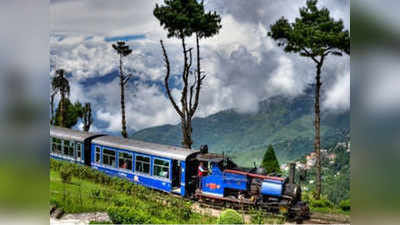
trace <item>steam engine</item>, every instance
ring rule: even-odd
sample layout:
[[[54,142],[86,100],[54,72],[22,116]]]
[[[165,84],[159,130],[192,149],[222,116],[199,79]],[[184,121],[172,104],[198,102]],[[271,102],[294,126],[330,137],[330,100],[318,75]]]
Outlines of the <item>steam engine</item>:
[[[304,219],[309,217],[309,209],[307,205],[301,201],[301,189],[300,185],[294,182],[295,172],[295,165],[291,163],[289,177],[286,178],[277,176],[272,176],[265,174],[264,170],[260,168],[247,169],[238,167],[228,158],[221,155],[204,152],[196,156],[196,159],[208,167],[208,173],[204,176],[198,179],[197,188],[195,192],[195,197],[202,201],[208,201],[217,204],[235,204],[239,206],[254,206],[265,209],[270,212],[280,212],[295,220]]]

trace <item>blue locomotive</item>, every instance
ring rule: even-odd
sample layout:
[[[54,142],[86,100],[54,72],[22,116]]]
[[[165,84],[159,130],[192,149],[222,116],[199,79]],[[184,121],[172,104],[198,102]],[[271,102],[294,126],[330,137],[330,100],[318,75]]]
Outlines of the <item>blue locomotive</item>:
[[[255,206],[267,209],[269,211],[279,211],[297,219],[309,217],[309,207],[301,201],[301,193],[300,186],[294,182],[295,167],[291,165],[289,178],[285,178],[266,175],[260,168],[248,169],[240,168],[228,158],[221,154],[208,153],[207,145],[198,150],[188,149],[139,141],[101,134],[79,131],[65,128],[50,126],[50,158],[64,160],[88,166],[112,176],[116,176],[127,179],[135,183],[154,189],[187,197],[201,201],[207,201],[217,204],[237,204]],[[200,162],[206,166],[209,172],[200,178],[197,174]]]

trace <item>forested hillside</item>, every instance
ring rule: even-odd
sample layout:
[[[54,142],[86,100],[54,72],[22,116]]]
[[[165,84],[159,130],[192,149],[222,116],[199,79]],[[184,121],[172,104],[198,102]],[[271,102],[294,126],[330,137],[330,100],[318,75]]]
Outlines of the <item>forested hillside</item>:
[[[198,148],[201,144],[207,144],[210,151],[229,154],[238,163],[244,166],[249,166],[253,164],[253,161],[259,162],[268,145],[272,144],[276,152],[278,159],[281,163],[298,158],[306,153],[313,151],[313,139],[314,135],[313,122],[313,107],[314,101],[313,94],[313,90],[309,89],[305,94],[294,98],[290,98],[279,96],[270,98],[259,103],[259,111],[254,114],[241,114],[232,109],[219,112],[204,118],[195,118],[193,121],[193,132],[194,148]],[[349,127],[349,111],[342,113],[322,112],[321,124],[322,146],[329,146],[339,141],[341,137],[336,133],[340,129]],[[149,128],[134,133],[130,138],[159,143],[179,146],[181,142],[181,129],[179,124],[174,126],[170,125]]]

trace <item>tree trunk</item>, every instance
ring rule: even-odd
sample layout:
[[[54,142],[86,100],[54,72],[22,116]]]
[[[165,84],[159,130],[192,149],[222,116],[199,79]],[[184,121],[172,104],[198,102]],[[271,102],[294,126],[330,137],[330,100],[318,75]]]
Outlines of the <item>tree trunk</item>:
[[[120,79],[121,101],[121,112],[122,118],[121,122],[122,124],[122,128],[121,135],[125,138],[127,138],[126,124],[125,113],[125,104],[124,87],[124,82],[122,68],[122,57],[120,54]]]
[[[183,114],[181,119],[182,121],[181,128],[182,126],[182,144],[184,148],[188,148],[190,149],[192,144],[191,133],[191,120],[190,111],[188,107],[187,94],[188,96],[188,80],[191,61],[189,64],[188,61],[187,51],[186,47],[185,40],[184,36],[181,36],[183,53],[184,57],[184,70],[182,76],[183,82],[183,86],[181,99],[182,113]]]
[[[54,125],[54,119],[55,121],[54,114],[54,100],[55,94],[53,94],[55,93],[51,94],[50,107],[51,105],[51,117],[50,124],[53,125]]]
[[[189,118],[185,119],[182,119],[182,137],[183,139],[182,144],[184,148],[188,148],[191,149],[192,143],[192,132],[191,119]]]
[[[64,113],[65,109],[64,108],[65,94],[64,90],[59,91],[61,92],[60,107],[60,126],[63,127],[64,127]]]
[[[321,164],[320,143],[320,89],[322,84],[320,80],[322,78],[320,77],[322,64],[323,59],[321,59],[321,62],[317,64],[316,82],[315,97],[315,120],[314,124],[315,128],[315,134],[314,147],[316,155],[316,190],[315,197],[316,199],[320,199],[321,191]]]
[[[84,112],[84,131],[88,132],[90,130],[91,122],[92,124],[91,113],[91,108],[90,103],[88,103],[85,105]]]

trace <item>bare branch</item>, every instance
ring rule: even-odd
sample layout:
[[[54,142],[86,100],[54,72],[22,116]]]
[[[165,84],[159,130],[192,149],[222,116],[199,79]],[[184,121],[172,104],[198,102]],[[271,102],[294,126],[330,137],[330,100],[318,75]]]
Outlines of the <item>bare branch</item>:
[[[193,83],[190,88],[190,97],[189,102],[190,100],[189,106],[191,110],[193,107],[192,103],[193,95],[193,90],[197,82],[197,76],[193,76],[196,78],[195,79]]]
[[[131,77],[133,76],[133,74],[129,74],[123,77],[123,85],[126,85]]]
[[[192,117],[197,109],[199,102],[200,91],[202,82],[205,79],[206,75],[203,75],[202,77],[202,73],[200,63],[200,53],[199,38],[197,34],[196,35],[196,39],[197,57],[197,81],[196,86],[195,101],[193,106],[191,107],[190,112],[190,117]]]
[[[318,64],[320,63],[315,57],[314,55],[309,52],[306,48],[302,48],[302,50],[306,52],[306,54],[312,58],[312,60]]]
[[[166,70],[167,68],[165,79],[164,81],[167,94],[174,108],[180,116],[182,119],[184,116],[182,112],[177,105],[171,94],[168,82],[170,74],[170,64],[167,53],[166,51],[162,40],[160,40],[160,42],[163,52],[165,64]]]

